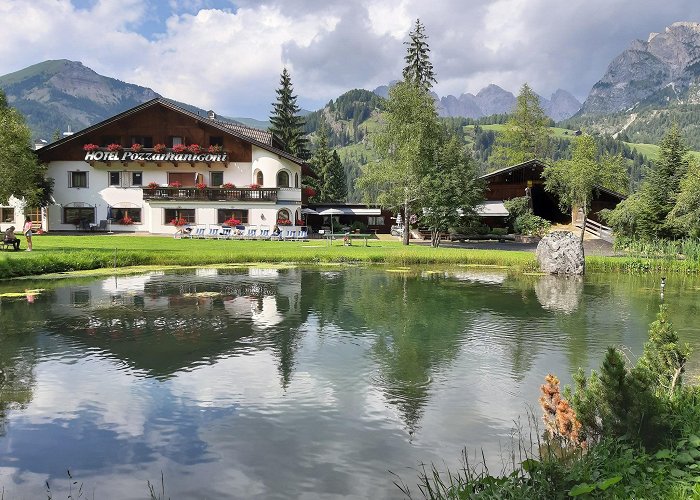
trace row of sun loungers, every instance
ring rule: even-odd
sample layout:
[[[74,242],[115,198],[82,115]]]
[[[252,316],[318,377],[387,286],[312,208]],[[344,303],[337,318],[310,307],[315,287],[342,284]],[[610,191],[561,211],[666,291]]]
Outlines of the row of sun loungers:
[[[181,238],[204,239],[256,240],[302,241],[308,240],[308,231],[304,229],[284,229],[280,228],[280,234],[273,234],[269,227],[245,226],[232,227],[224,226],[194,226],[190,232],[182,232]]]

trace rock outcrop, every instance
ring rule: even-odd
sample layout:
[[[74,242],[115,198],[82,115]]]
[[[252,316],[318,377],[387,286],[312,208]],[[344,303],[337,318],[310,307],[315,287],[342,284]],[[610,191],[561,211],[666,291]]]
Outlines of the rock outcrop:
[[[612,61],[603,77],[593,87],[581,110],[581,114],[598,115],[631,110],[638,106],[668,105],[671,101],[681,103],[692,100],[700,79],[700,23],[690,22],[677,22],[668,27],[661,33],[651,33],[647,41],[639,40],[633,41],[630,47]]]
[[[536,252],[536,256],[541,269],[544,272],[552,274],[565,274],[580,275],[584,274],[585,269],[584,250],[580,238],[569,231],[555,231],[548,234],[539,242]]]

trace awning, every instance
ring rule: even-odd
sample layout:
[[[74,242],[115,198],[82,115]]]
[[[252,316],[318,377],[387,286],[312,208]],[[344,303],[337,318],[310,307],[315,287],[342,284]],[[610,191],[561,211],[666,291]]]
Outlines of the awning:
[[[509,215],[508,211],[505,207],[503,201],[486,201],[476,207],[476,211],[479,216],[484,217],[505,217]]]
[[[314,209],[319,213],[325,210],[330,208],[335,209],[343,213],[341,215],[351,215],[374,216],[381,216],[381,208],[354,207],[350,207],[330,206],[327,207],[319,206]]]

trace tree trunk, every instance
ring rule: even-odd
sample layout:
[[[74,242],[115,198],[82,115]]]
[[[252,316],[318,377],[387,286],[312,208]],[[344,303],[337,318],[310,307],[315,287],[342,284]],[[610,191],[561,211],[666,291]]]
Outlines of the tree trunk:
[[[434,248],[438,248],[440,245],[440,231],[437,229],[433,228],[432,230],[431,228],[431,246]]]
[[[585,204],[584,203],[582,211],[583,215],[583,219],[580,238],[581,244],[582,242],[583,244],[586,227],[587,217],[587,208]]]
[[[403,245],[409,245],[410,231],[410,225],[409,221],[410,217],[409,201],[407,196],[404,203],[404,221],[403,242],[402,240]]]

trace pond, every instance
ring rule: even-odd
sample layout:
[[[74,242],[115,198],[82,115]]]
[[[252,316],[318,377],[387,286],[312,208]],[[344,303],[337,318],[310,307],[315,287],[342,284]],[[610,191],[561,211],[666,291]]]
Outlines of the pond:
[[[592,275],[582,280],[535,276],[510,277],[501,271],[337,267],[326,269],[213,269],[51,282],[4,282],[0,291],[41,288],[45,291],[0,299],[0,480],[6,498],[45,498],[47,480],[54,498],[68,498],[68,470],[90,498],[147,499],[147,480],[160,486],[162,472],[167,496],[174,498],[401,498],[389,470],[414,485],[419,463],[458,465],[463,446],[473,455],[483,449],[493,471],[499,470],[516,421],[526,422],[529,407],[538,415],[537,400],[543,377],[551,371],[568,383],[577,367],[596,368],[608,345],[625,345],[631,356],[639,355],[661,300],[657,276]],[[664,299],[682,339],[696,348],[690,371],[698,372],[700,353],[700,280],[673,276],[667,282]]]

